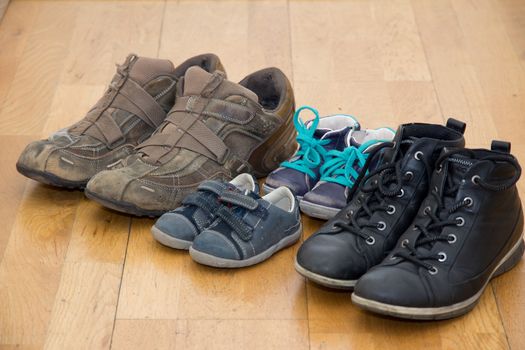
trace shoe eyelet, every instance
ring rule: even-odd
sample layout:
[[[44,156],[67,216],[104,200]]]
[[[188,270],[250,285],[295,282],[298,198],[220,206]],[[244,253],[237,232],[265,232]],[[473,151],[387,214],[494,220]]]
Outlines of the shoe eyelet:
[[[464,204],[468,207],[471,207],[472,206],[474,201],[473,200],[471,197],[466,197],[465,196],[464,201],[466,204]]]
[[[414,154],[414,158],[417,160],[421,160],[421,157],[424,156],[423,152],[419,151],[418,151]]]
[[[378,184],[378,180],[373,180],[371,183],[372,186],[376,186]]]
[[[401,247],[405,248],[409,243],[409,240],[408,239],[404,239],[401,243]]]
[[[454,244],[457,240],[457,236],[453,234],[449,234],[448,237],[448,243],[450,244]]]
[[[400,193],[396,196],[399,198],[403,197],[405,193],[403,189],[400,189]]]
[[[464,218],[462,217],[457,217],[456,220],[457,221],[456,225],[460,227],[463,226],[464,226],[465,222]]]
[[[471,180],[473,184],[477,185],[479,183],[480,177],[479,175],[476,175],[472,176]]]
[[[391,205],[388,205],[387,214],[392,215],[396,212],[396,210],[395,206]]]
[[[437,173],[441,173],[443,169],[443,165],[439,165],[439,166],[436,171]]]
[[[397,256],[393,255],[390,257],[390,260],[396,260],[397,258]]]
[[[434,266],[432,266],[429,270],[428,268],[428,273],[432,275],[436,275],[438,273],[438,269]]]
[[[351,218],[351,216],[355,213],[353,212],[355,211],[351,210],[349,211],[345,214],[346,218],[349,218],[347,219]]]
[[[439,262],[443,262],[447,260],[447,256],[446,253],[442,252],[439,252],[438,255],[439,256],[438,260]]]
[[[368,237],[365,241],[368,245],[372,245],[375,244],[375,238],[372,236],[368,236]]]
[[[379,231],[384,231],[386,228],[386,223],[382,221],[381,221],[376,224],[378,225],[377,228]]]
[[[426,206],[428,207],[425,207],[423,212],[424,212],[425,215],[429,215],[431,211],[431,207],[430,206]]]
[[[407,181],[413,180],[412,179],[414,175],[413,172],[409,171],[408,171],[403,175],[407,178]]]

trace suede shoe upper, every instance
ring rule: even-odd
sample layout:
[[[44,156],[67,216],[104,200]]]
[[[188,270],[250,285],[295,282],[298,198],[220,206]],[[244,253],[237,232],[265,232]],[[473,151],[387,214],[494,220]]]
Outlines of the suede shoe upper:
[[[165,121],[149,139],[137,146],[136,153],[123,161],[122,167],[100,173],[88,183],[86,195],[112,208],[137,215],[158,215],[178,207],[185,196],[194,190],[202,181],[212,179],[226,181],[243,172],[256,172],[266,165],[264,158],[251,159],[252,154],[268,139],[277,133],[283,132],[282,142],[293,140],[293,131],[285,126],[291,121],[293,113],[293,95],[288,81],[282,72],[275,68],[264,69],[253,74],[238,84],[229,81],[220,73],[211,74],[198,67],[190,67],[181,81],[177,99]],[[294,144],[268,152],[278,161],[293,151]]]
[[[217,57],[211,54],[197,56],[189,59],[176,68],[169,60],[141,57],[131,54],[122,65],[118,66],[117,71],[104,95],[87,114],[84,118],[72,126],[58,131],[45,140],[37,141],[28,145],[21,155],[17,163],[17,169],[23,174],[36,180],[53,185],[67,187],[83,187],[93,175],[112,166],[116,162],[132,153],[135,146],[147,139],[158,126],[163,122],[175,99],[176,83],[190,65],[199,65],[211,71],[223,69]]]
[[[182,206],[164,214],[157,220],[154,226],[163,234],[187,242],[192,242],[197,235],[211,224],[216,218],[215,213],[220,207],[219,198],[224,191],[232,191],[242,193],[248,190],[259,194],[259,187],[256,180],[249,174],[244,173],[239,175],[230,182],[222,182],[209,180],[203,182],[197,187],[197,191],[188,195],[182,202]],[[178,244],[175,248],[180,247]]]
[[[384,142],[391,142],[396,132],[388,128],[381,128],[374,130],[350,130],[345,138],[345,148],[341,151],[335,149],[328,152],[325,161],[320,170],[320,181],[308,192],[304,196],[301,201],[301,208],[305,214],[315,216],[315,212],[311,213],[303,203],[307,203],[331,209],[335,212],[334,215],[347,204],[351,194],[358,179],[366,171],[365,166],[369,155],[373,150],[377,146]]]
[[[312,189],[319,180],[320,169],[326,159],[327,153],[331,150],[343,150],[345,147],[345,138],[350,130],[358,130],[360,127],[359,123],[351,116],[347,115],[333,115],[320,118],[318,112],[313,108],[307,106],[303,106],[297,110],[294,116],[294,124],[297,131],[297,139],[299,148],[292,158],[282,163],[280,167],[271,173],[267,178],[265,182],[265,190],[268,192],[281,186],[288,187],[299,198]],[[315,118],[304,123],[300,118],[300,113],[305,110],[309,110],[314,113]]]

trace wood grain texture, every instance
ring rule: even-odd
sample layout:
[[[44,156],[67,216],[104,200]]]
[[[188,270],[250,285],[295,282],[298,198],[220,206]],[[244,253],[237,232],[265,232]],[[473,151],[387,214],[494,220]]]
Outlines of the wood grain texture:
[[[102,208],[77,192],[63,191],[36,184],[15,173],[15,160],[26,143],[78,121],[101,95],[115,71],[114,64],[122,62],[128,53],[173,59],[174,65],[193,55],[212,51],[220,56],[232,80],[237,81],[253,71],[270,66],[280,67],[294,83],[297,105],[311,104],[323,114],[348,113],[357,117],[366,129],[414,121],[443,123],[449,115],[467,122],[467,144],[485,148],[493,138],[509,139],[519,160],[525,159],[525,2],[518,0],[396,0],[316,1],[274,0],[252,1],[232,0],[128,1],[13,1],[0,24],[0,158],[5,162],[0,171],[0,222],[0,349],[109,349],[219,349],[242,348],[267,349],[525,349],[525,263],[491,282],[474,311],[461,318],[440,322],[409,322],[379,317],[353,307],[348,293],[329,290],[307,282],[294,271],[293,264],[298,245],[277,254],[262,265],[235,271],[212,269],[194,263],[186,252],[173,251],[156,243],[149,233],[153,220],[131,218]],[[303,217],[304,240],[322,225],[322,221]],[[520,194],[525,197],[525,183],[519,183]]]

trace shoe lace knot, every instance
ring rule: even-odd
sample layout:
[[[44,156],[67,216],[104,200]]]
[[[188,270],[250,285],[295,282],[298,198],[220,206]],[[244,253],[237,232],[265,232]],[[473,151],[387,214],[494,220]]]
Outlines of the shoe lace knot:
[[[297,137],[297,141],[299,145],[299,149],[291,160],[281,163],[281,167],[291,168],[306,174],[313,178],[315,180],[317,176],[313,169],[317,168],[321,164],[327,153],[325,146],[332,141],[328,139],[320,139],[313,136],[319,123],[320,118],[317,110],[308,106],[303,106],[296,111],[293,119],[295,127],[298,133]],[[314,113],[315,117],[308,127],[299,117],[302,110],[308,110]]]

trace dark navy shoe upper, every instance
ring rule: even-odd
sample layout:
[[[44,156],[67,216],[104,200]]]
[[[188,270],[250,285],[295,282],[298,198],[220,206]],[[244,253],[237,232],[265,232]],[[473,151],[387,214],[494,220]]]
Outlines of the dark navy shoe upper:
[[[395,133],[392,129],[386,128],[382,128],[374,130],[349,130],[345,138],[345,148],[342,150],[332,150],[327,153],[327,158],[320,171],[321,172],[320,181],[302,198],[302,202],[307,202],[330,208],[340,209],[346,206],[355,184],[364,171],[367,158],[374,148],[384,142],[392,141]]]
[[[224,182],[211,180],[202,182],[198,187],[196,192],[190,194],[182,200],[182,205],[174,210],[164,214],[156,221],[155,226],[164,233],[180,240],[191,241],[204,229],[211,224],[216,217],[215,213],[220,206],[219,197],[225,191],[233,191],[242,193],[245,191],[250,191],[259,192],[259,187],[257,182],[250,174],[241,174],[229,182]]]
[[[521,173],[517,160],[509,154],[510,146],[502,151],[498,150],[502,143],[496,141],[492,151],[459,149],[445,150],[437,163],[428,195],[424,200],[413,223],[407,228],[388,257],[379,265],[368,272],[358,281],[354,293],[367,299],[398,306],[419,307],[442,307],[462,302],[482,290],[503,257],[514,249],[520,258],[523,251],[523,216],[521,203],[516,185]]]
[[[201,233],[197,237],[194,241],[191,249],[223,259],[236,260],[244,260],[259,254],[273,246],[286,237],[295,234],[299,237],[298,231],[301,227],[300,215],[297,202],[292,192],[284,186],[261,198],[252,191],[246,194],[230,191],[224,191],[220,197],[221,207],[216,211],[217,219]]]
[[[343,150],[345,147],[345,138],[349,130],[357,130],[360,128],[359,124],[352,116],[346,115],[333,115],[320,118],[318,113],[315,109],[305,106],[300,108],[295,112],[294,119],[295,127],[298,133],[297,138],[299,148],[292,158],[287,161],[282,163],[280,167],[268,175],[265,184],[266,188],[270,190],[282,186],[288,187],[296,196],[301,197],[315,186],[319,179],[319,173],[325,159],[326,153],[332,150]],[[305,123],[298,117],[303,110],[309,110],[314,113],[315,118]]]
[[[381,262],[395,244],[400,236],[411,223],[422,201],[427,194],[434,163],[444,147],[464,147],[463,131],[466,125],[450,118],[446,126],[419,123],[405,124],[400,126],[392,143],[384,143],[371,154],[371,162],[377,165],[373,168],[369,168],[369,174],[362,179],[357,190],[349,204],[317,232],[304,242],[297,254],[297,263],[304,269],[323,276],[339,280],[356,280],[373,266]]]

